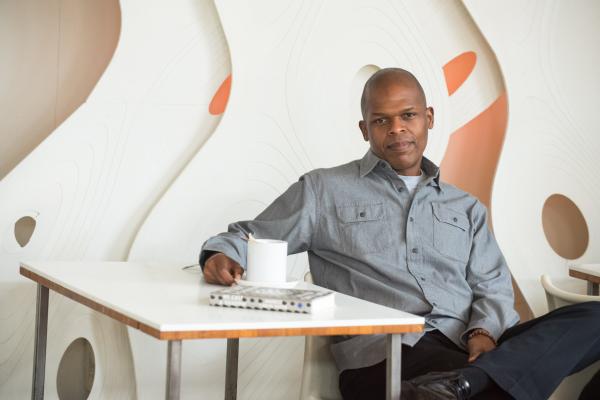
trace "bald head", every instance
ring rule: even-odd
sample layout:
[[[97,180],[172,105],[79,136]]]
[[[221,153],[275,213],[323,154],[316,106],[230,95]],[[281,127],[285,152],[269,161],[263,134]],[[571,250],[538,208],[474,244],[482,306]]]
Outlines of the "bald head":
[[[414,86],[422,99],[423,106],[426,107],[426,99],[425,94],[421,85],[414,75],[408,71],[400,68],[384,68],[373,74],[367,81],[364,86],[361,98],[361,110],[363,118],[366,118],[367,110],[369,102],[369,98],[374,88],[384,86],[396,84]]]

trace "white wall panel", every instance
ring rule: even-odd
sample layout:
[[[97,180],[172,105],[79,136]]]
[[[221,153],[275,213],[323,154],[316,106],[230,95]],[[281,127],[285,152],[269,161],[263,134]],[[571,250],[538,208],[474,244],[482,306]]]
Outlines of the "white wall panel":
[[[230,73],[227,47],[212,2],[182,1],[167,5],[161,1],[132,1],[122,3],[122,33],[114,58],[89,99],[71,116],[0,182],[0,347],[0,398],[23,398],[29,396],[32,368],[34,297],[33,285],[18,276],[18,261],[23,259],[74,260],[121,260],[125,258],[134,236],[146,215],[162,193],[216,126],[221,117],[209,114],[209,103],[220,85]],[[46,376],[46,398],[56,398],[56,377],[59,360],[71,341],[81,336],[89,340],[95,353],[96,367],[91,399],[135,398],[135,380],[132,354],[126,329],[121,325],[75,304],[60,296],[51,295]],[[31,240],[23,248],[16,242],[14,223],[26,214],[37,221]]]

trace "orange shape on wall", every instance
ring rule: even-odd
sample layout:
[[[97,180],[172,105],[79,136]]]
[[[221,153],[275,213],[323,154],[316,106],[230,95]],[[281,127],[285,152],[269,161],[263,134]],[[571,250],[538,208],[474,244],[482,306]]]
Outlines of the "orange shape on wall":
[[[460,188],[476,196],[490,209],[492,187],[497,165],[502,149],[507,124],[508,112],[507,96],[505,91],[486,109],[476,117],[460,128],[451,135],[445,154],[440,167],[443,180]]]
[[[477,57],[475,52],[469,51],[461,54],[449,61],[443,68],[448,94],[451,95],[464,83],[475,67]]]
[[[213,115],[217,115],[221,114],[225,111],[227,103],[229,98],[231,86],[232,77],[231,73],[222,83],[215,93],[209,105],[209,113]]]

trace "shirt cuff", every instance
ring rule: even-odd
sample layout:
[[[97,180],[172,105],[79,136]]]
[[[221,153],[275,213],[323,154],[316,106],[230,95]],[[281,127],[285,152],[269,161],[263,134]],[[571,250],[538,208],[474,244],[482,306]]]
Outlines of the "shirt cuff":
[[[245,270],[245,262],[240,258],[239,254],[235,251],[236,249],[222,244],[214,243],[207,246],[201,250],[199,257],[199,263],[202,270],[203,270],[205,264],[209,257],[210,257],[216,253],[222,253],[237,263]]]
[[[199,257],[199,264],[202,270],[204,269],[204,265],[207,260],[213,255],[219,253],[218,251],[208,250],[202,250]]]

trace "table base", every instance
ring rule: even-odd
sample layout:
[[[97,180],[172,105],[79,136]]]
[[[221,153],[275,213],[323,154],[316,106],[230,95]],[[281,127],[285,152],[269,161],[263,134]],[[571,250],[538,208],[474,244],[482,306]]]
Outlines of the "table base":
[[[226,364],[226,368],[225,375],[226,373],[225,386],[225,400],[236,400],[237,396],[238,363],[239,345],[239,338],[234,338],[232,339],[227,339]]]
[[[167,359],[166,391],[165,398],[168,400],[177,400],[180,398],[181,376],[182,346],[182,340],[172,340],[168,342]]]
[[[34,348],[34,364],[32,382],[32,400],[39,400],[43,399],[44,395],[45,365],[47,338],[48,314],[49,296],[49,289],[39,284],[37,286],[36,311],[35,339]]]

